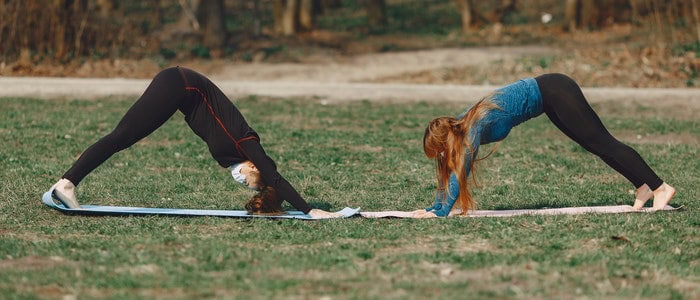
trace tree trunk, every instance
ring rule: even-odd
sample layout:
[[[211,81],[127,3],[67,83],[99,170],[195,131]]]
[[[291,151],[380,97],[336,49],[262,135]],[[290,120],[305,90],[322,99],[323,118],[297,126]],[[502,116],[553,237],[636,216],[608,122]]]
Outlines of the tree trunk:
[[[113,10],[114,9],[114,5],[112,1],[110,0],[96,0],[96,5],[100,14],[102,18],[108,18]]]
[[[320,13],[318,0],[275,0],[273,4],[274,30],[275,33],[287,36],[293,35],[301,31],[309,31],[315,29],[316,23],[316,15]]]
[[[283,30],[283,35],[288,36],[293,35],[297,32],[298,24],[298,19],[297,15],[298,11],[297,8],[298,4],[298,0],[286,0],[286,4],[284,8],[283,15],[283,22],[282,26]]]
[[[317,11],[319,14],[324,13],[330,10],[335,9],[342,7],[342,1],[340,0],[316,0],[315,2]]]
[[[273,32],[276,34],[282,34],[284,30],[283,27],[284,12],[286,4],[286,0],[275,0],[273,4],[273,15],[274,23]]]
[[[376,29],[383,28],[386,24],[386,4],[384,0],[368,0],[366,10],[367,8],[368,24],[371,29]]]
[[[496,8],[493,13],[491,18],[493,22],[499,22],[504,23],[506,16],[507,16],[511,13],[516,11],[517,7],[517,0],[502,0],[502,2],[501,6]]]
[[[54,58],[58,60],[62,60],[66,55],[68,51],[67,47],[65,43],[67,37],[68,31],[67,29],[70,9],[68,9],[68,5],[67,1],[59,0],[53,1],[54,6],[53,11],[57,12],[58,18],[53,24],[54,28],[53,30],[54,46]],[[36,48],[41,49],[41,45]]]
[[[564,12],[564,29],[568,31],[575,31],[577,27],[577,23],[578,19],[577,15],[578,11],[578,0],[566,0]]]
[[[213,50],[223,51],[222,49],[225,44],[227,36],[225,28],[225,24],[224,5],[223,0],[207,0],[205,1],[201,1],[197,10],[197,19],[201,26],[202,40],[203,45],[212,51]]]
[[[254,5],[253,10],[253,14],[254,18],[252,32],[255,37],[259,37],[262,33],[261,18],[261,10],[260,6],[259,1],[253,1]]]
[[[595,0],[579,0],[580,2],[579,14],[580,19],[579,24],[582,28],[587,29],[594,27],[598,24],[599,10],[598,6]]]
[[[154,0],[152,9],[151,14],[151,24],[155,24],[151,28],[156,28],[161,26],[163,23],[163,17],[161,8],[162,0]]]
[[[6,1],[0,1],[0,44],[7,43],[7,40],[3,39],[6,38],[4,34],[5,32],[5,28],[7,28],[8,21],[10,18],[7,13],[8,8],[7,7],[8,5],[4,2]],[[2,56],[2,60],[0,63],[4,63],[4,59],[5,59],[7,51],[6,47],[0,47],[0,56]],[[50,21],[49,24],[51,24]]]
[[[186,21],[195,31],[200,31],[200,24],[195,13],[199,4],[199,0],[179,0],[179,3],[182,9],[183,15],[182,13],[181,23]]]
[[[697,37],[696,43],[700,42],[700,15],[698,12],[698,5],[696,4],[696,0],[692,0],[692,13],[694,21],[695,21],[695,25]]]
[[[88,18],[90,14],[88,11],[88,5],[87,0],[82,0],[80,1],[75,1],[73,4],[73,30],[72,28],[73,33],[74,51],[73,49],[74,56],[78,56],[82,55],[82,49],[83,35],[88,22]]]
[[[299,19],[299,31],[310,31],[314,29],[315,25],[315,18],[313,0],[299,0],[299,15],[298,13]]]
[[[471,25],[473,21],[473,17],[472,13],[473,7],[471,0],[455,0],[456,3],[461,16],[462,30],[465,34],[471,32]]]

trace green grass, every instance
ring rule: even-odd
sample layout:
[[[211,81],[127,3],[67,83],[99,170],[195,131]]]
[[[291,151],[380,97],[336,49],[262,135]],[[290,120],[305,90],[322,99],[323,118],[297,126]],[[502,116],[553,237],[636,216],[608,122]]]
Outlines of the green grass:
[[[639,151],[648,163],[679,191],[673,203],[688,208],[672,213],[556,216],[528,216],[508,218],[388,219],[352,219],[318,221],[167,217],[87,217],[64,215],[42,205],[39,198],[70,166],[83,150],[112,129],[134,99],[107,99],[99,101],[16,99],[0,99],[0,160],[2,164],[0,236],[0,294],[8,298],[57,298],[73,295],[83,298],[314,298],[326,296],[333,298],[616,298],[691,299],[700,297],[699,227],[700,127],[697,119],[671,118],[673,114],[651,115],[649,106],[623,107],[616,104],[595,105],[610,130]],[[251,97],[235,101],[262,137],[262,143],[285,176],[313,206],[334,210],[349,206],[372,210],[412,210],[430,205],[435,187],[431,162],[424,157],[420,144],[424,126],[433,116],[458,114],[467,104],[419,102],[399,105],[364,102],[324,105],[310,99],[272,99]],[[482,209],[502,209],[631,204],[630,185],[602,162],[563,136],[544,116],[515,128],[490,159],[484,161],[479,172],[482,187],[474,192]],[[178,116],[143,141],[111,158],[81,183],[78,197],[86,204],[231,209],[240,209],[251,192],[235,185],[229,174],[211,159],[204,145]]]

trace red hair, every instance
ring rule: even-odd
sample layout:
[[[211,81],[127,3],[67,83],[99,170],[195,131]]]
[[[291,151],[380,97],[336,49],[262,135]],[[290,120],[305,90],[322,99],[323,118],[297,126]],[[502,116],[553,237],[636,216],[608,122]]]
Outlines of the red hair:
[[[442,192],[443,201],[447,197],[449,178],[453,171],[458,177],[459,193],[455,204],[462,209],[462,214],[466,214],[468,209],[476,209],[476,203],[471,194],[465,169],[465,155],[470,155],[469,168],[476,185],[476,172],[475,165],[476,159],[475,150],[472,146],[472,142],[467,139],[469,133],[474,124],[485,116],[487,112],[493,109],[501,109],[491,101],[493,94],[482,99],[469,109],[461,119],[450,117],[439,117],[430,121],[425,131],[423,141],[424,152],[427,157],[436,161],[437,190],[438,195]]]
[[[259,193],[253,196],[245,205],[247,211],[252,214],[271,215],[279,215],[285,213],[281,205],[283,200],[277,196],[275,189],[269,186],[264,186],[260,188]]]

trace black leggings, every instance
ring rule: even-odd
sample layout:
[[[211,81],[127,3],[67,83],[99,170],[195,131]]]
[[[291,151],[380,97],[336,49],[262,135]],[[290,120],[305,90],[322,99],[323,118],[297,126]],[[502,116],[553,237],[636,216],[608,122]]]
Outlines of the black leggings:
[[[174,114],[180,109],[184,102],[185,95],[181,89],[171,86],[172,82],[181,82],[180,86],[184,86],[184,81],[178,72],[161,72],[155,77],[142,96],[126,113],[113,131],[88,148],[75,163],[63,176],[77,186],[83,178],[114,154],[131,146],[160,127]]]
[[[216,85],[202,75],[188,69],[178,67],[165,69],[156,76],[143,94],[126,113],[113,131],[85,150],[78,160],[63,176],[77,186],[88,174],[117,152],[128,148],[160,127],[178,111],[182,112],[189,127],[205,142],[213,158],[223,167],[227,167],[249,159],[257,168],[264,182],[275,190],[278,197],[287,201],[300,211],[307,213],[312,209],[309,205],[286,179],[277,171],[274,161],[266,154],[259,141],[258,135],[247,123],[241,113]]]
[[[606,163],[626,178],[637,188],[647,184],[653,191],[661,186],[663,182],[634,149],[614,138],[605,127],[598,116],[589,105],[577,83],[566,75],[558,74],[546,74],[534,78],[537,82],[542,95],[544,111],[549,118],[561,131],[588,151],[598,156]]]

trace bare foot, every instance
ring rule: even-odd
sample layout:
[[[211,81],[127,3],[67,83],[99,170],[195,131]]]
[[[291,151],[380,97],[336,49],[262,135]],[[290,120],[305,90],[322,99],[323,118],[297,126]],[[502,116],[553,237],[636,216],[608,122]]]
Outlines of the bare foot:
[[[52,187],[54,195],[68,208],[75,209],[79,209],[80,207],[76,197],[75,192],[76,187],[72,182],[65,178],[60,180]]]
[[[648,186],[647,184],[644,184],[636,190],[635,203],[634,201],[633,209],[636,210],[642,210],[645,204],[654,194]]]
[[[664,208],[670,201],[674,196],[676,191],[673,187],[665,183],[663,183],[660,187],[653,191],[654,196],[653,205],[653,210],[660,210]]]

